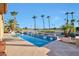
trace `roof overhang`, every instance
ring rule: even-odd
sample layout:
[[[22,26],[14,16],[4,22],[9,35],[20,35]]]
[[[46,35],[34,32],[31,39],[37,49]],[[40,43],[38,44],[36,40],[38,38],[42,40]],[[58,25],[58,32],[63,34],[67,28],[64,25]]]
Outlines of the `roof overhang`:
[[[6,13],[7,9],[7,4],[5,3],[0,3],[0,14],[2,14]]]

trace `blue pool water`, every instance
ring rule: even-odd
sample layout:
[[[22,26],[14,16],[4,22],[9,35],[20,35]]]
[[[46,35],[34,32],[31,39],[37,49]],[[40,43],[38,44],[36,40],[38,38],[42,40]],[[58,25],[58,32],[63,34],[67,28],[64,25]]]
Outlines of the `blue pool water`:
[[[27,35],[18,35],[24,40],[30,42],[34,45],[40,47],[41,47],[57,39],[53,38],[52,40],[49,40],[49,38],[46,39],[34,37]],[[51,38],[50,37],[50,39],[51,39]]]

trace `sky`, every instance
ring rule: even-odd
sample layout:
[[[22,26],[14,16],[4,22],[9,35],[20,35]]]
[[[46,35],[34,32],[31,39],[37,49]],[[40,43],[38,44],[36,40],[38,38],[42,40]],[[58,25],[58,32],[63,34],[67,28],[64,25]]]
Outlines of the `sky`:
[[[76,3],[76,4],[61,3],[60,4],[56,3],[15,3],[17,4],[13,3],[9,3],[8,6],[7,13],[5,15],[5,20],[8,21],[12,16],[11,17],[10,12],[14,11],[14,10],[18,12],[17,16],[16,17],[17,22],[18,22],[20,27],[23,28],[23,27],[32,28],[34,27],[34,22],[32,18],[32,16],[35,16],[33,15],[37,16],[36,20],[36,24],[37,26],[35,27],[39,28],[43,28],[43,25],[41,16],[42,14],[45,15],[45,19],[44,17],[45,23],[45,28],[48,28],[48,21],[46,17],[49,16],[50,16],[50,22],[51,22],[50,26],[51,28],[56,27],[60,27],[65,24],[65,20],[64,20],[66,17],[65,13],[68,12],[74,12],[74,19],[78,20],[79,18],[79,4]],[[71,15],[69,15],[69,20],[71,20]],[[77,22],[75,22],[75,26],[78,26]]]

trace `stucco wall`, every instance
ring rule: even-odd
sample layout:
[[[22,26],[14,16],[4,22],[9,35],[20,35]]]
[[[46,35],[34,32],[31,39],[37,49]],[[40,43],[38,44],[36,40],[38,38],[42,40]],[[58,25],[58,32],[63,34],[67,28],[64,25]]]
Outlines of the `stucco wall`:
[[[2,14],[0,14],[0,41],[2,41],[3,33],[3,29],[4,31],[3,26]]]

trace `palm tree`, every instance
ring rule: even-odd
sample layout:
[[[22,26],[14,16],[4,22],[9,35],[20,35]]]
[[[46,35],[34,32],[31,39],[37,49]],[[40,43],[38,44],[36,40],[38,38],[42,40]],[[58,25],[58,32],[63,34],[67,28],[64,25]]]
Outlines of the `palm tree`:
[[[72,19],[71,21],[71,25],[75,26],[74,25],[75,19]]]
[[[15,11],[9,13],[11,13],[11,14],[14,18],[13,25],[13,29],[14,27],[13,31],[15,31],[16,27],[16,15],[19,13]]]
[[[14,19],[9,19],[8,23],[11,30],[14,31],[15,30],[15,26]]]
[[[9,31],[9,25],[7,21],[5,19],[4,24],[4,33],[8,33]]]
[[[50,28],[50,16],[47,16],[48,21],[49,25],[49,30]]]
[[[43,29],[45,29],[45,24],[44,19],[45,15],[41,15],[41,17],[43,21]]]
[[[77,20],[78,25],[79,27],[79,20]]]
[[[34,30],[36,30],[36,18],[38,17],[34,16],[32,17],[34,20]]]
[[[68,17],[69,12],[66,12],[65,15],[67,15],[66,19],[68,20]]]
[[[14,18],[16,21],[16,15],[19,13],[15,11],[12,12],[10,12],[11,14]]]
[[[64,20],[66,20],[66,24],[68,24],[69,20],[68,21],[68,16],[69,12],[66,12],[65,15],[66,15],[66,19]]]
[[[72,12],[70,13],[72,17],[71,21],[71,25],[75,26],[74,25],[75,19],[73,19],[73,16],[74,12]]]
[[[71,33],[76,31],[74,27],[75,26],[70,25],[72,24],[69,24],[62,26],[63,31],[64,29],[64,35],[67,36]]]
[[[67,28],[66,25],[63,25],[62,28],[63,31],[64,29],[64,35],[67,36],[68,36],[67,32]]]
[[[67,19],[65,19],[66,23],[66,25],[69,24],[69,20]]]
[[[5,19],[4,23],[4,27],[9,25],[8,24],[8,23]]]
[[[74,12],[69,13],[71,14],[73,20],[73,16]]]

